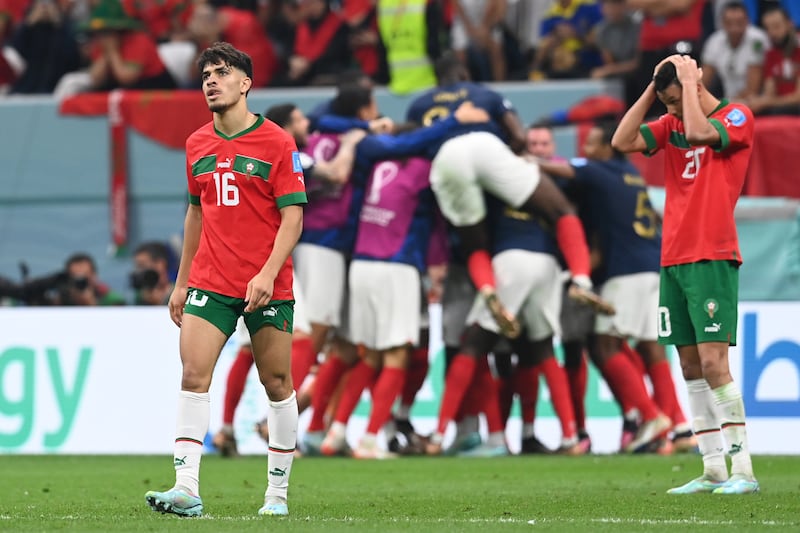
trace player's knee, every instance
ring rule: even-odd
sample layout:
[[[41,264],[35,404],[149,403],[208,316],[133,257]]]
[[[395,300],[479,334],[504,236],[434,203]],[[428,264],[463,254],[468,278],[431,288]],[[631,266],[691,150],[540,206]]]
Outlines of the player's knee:
[[[684,380],[691,380],[702,379],[704,376],[704,372],[702,367],[698,362],[693,362],[681,361],[681,369]]]
[[[291,375],[287,373],[276,372],[272,372],[261,376],[261,382],[270,400],[275,401],[280,401],[290,396],[293,389],[293,385]]]

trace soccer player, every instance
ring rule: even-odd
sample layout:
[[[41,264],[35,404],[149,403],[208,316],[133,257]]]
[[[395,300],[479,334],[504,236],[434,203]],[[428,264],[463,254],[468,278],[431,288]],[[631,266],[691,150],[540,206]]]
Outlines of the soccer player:
[[[493,120],[485,124],[469,125],[455,129],[443,142],[430,145],[429,155],[432,159],[431,184],[443,214],[458,232],[471,278],[489,306],[504,335],[512,337],[519,334],[519,324],[497,297],[485,223],[486,209],[483,196],[484,191],[494,195],[513,208],[537,213],[555,228],[556,238],[570,270],[574,286],[573,295],[589,304],[611,312],[591,290],[589,254],[582,226],[571,205],[549,177],[541,175],[537,165],[525,161],[514,153],[524,149],[524,135],[518,117],[508,102],[497,93],[478,84],[469,82],[466,68],[452,55],[445,55],[436,63],[437,87],[422,94],[410,106],[407,115],[409,121],[426,125],[450,115],[459,104],[468,100],[489,112]]]
[[[610,125],[592,127],[583,147],[587,158],[576,158],[567,163],[540,162],[542,169],[552,175],[574,180],[593,201],[585,207],[591,212],[591,226],[597,236],[597,247],[603,262],[599,276],[603,281],[600,296],[614,306],[617,312],[613,317],[598,315],[594,321],[595,345],[595,362],[621,404],[637,409],[643,422],[632,440],[624,445],[624,451],[636,451],[659,439],[673,427],[679,435],[689,428],[677,425],[684,422],[679,406],[665,350],[658,342],[657,312],[659,293],[659,267],[661,236],[658,217],[651,206],[645,182],[636,169],[625,157],[611,146],[614,128]],[[637,358],[644,360],[653,385],[654,399],[649,396],[639,372],[626,353],[626,338],[636,341]]]
[[[737,341],[738,270],[741,260],[733,210],[741,192],[753,144],[754,121],[752,113],[746,106],[717,100],[702,84],[702,72],[691,57],[673,54],[659,64],[649,85],[623,118],[612,140],[613,147],[623,152],[642,152],[650,155],[661,149],[665,151],[666,196],[661,257],[659,308],[659,342],[677,346],[684,377],[687,383],[694,430],[705,468],[702,476],[667,492],[674,494],[709,492],[717,494],[744,494],[758,492],[759,485],[754,476],[747,440],[743,399],[729,372],[728,347]],[[668,112],[657,120],[641,125],[647,111],[657,97],[666,107]],[[729,478],[724,451],[724,441],[732,463]]]
[[[199,516],[204,511],[199,489],[199,474],[203,443],[209,424],[209,390],[215,364],[239,317],[243,315],[251,337],[254,360],[269,400],[268,415],[270,439],[267,466],[268,485],[259,515],[288,515],[287,492],[296,441],[298,411],[290,367],[293,315],[292,266],[290,255],[302,229],[303,207],[306,199],[300,155],[291,136],[275,124],[247,110],[247,95],[252,85],[252,62],[250,57],[226,43],[216,43],[201,53],[198,60],[203,92],[214,119],[190,135],[186,142],[189,201],[184,228],[184,243],[176,285],[169,302],[170,317],[180,328],[180,353],[183,367],[174,453],[175,485],[165,492],[148,491],[144,497],[153,510],[185,516]]]

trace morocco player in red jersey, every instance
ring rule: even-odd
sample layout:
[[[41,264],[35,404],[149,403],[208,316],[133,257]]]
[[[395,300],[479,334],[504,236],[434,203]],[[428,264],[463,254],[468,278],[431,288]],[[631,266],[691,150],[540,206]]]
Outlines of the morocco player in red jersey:
[[[736,342],[738,294],[738,271],[741,261],[734,216],[734,208],[742,189],[753,143],[754,121],[751,110],[745,106],[716,99],[702,84],[702,72],[690,56],[672,55],[658,65],[652,82],[623,118],[612,141],[614,148],[624,152],[640,151],[648,155],[664,149],[666,197],[661,259],[659,317],[659,342],[677,345],[693,418],[693,427],[703,459],[704,471],[702,476],[668,491],[671,495],[710,492],[716,494],[744,494],[758,492],[759,485],[754,476],[748,447],[742,396],[729,371],[728,347]],[[656,97],[666,106],[668,113],[655,121],[640,125]],[[732,464],[729,477],[724,454],[725,445]]]
[[[250,57],[227,43],[216,43],[202,53],[197,63],[203,79],[203,91],[214,119],[188,137],[186,145],[189,204],[185,221],[183,250],[175,288],[169,302],[170,317],[180,328],[180,354],[183,367],[174,455],[176,485],[164,492],[149,491],[144,497],[153,510],[187,516],[199,516],[204,508],[199,493],[199,471],[203,441],[209,426],[209,389],[215,364],[241,314],[250,333],[254,360],[269,400],[268,421],[270,439],[268,455],[268,485],[263,506],[257,512],[262,515],[288,515],[287,488],[296,441],[298,410],[290,372],[291,335],[293,323],[292,268],[290,255],[300,235],[306,194],[299,154],[292,136],[272,122],[248,111],[246,96],[252,85],[252,62]]]

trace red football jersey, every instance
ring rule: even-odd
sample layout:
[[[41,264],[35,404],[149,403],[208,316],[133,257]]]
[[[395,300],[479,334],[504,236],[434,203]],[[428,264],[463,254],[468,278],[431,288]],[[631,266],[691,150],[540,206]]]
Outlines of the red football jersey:
[[[797,89],[798,83],[800,79],[800,47],[796,47],[789,58],[785,56],[783,50],[774,48],[768,50],[765,56],[763,68],[764,75],[766,79],[772,79],[775,81],[776,95],[781,96],[794,93]]]
[[[230,138],[217,131],[212,121],[191,134],[186,142],[188,191],[190,202],[202,208],[202,230],[199,247],[192,263],[189,278],[189,286],[237,298],[245,298],[248,282],[260,271],[271,253],[281,220],[280,209],[289,205],[303,204],[307,202],[300,158],[293,137],[275,124],[258,115],[255,125]],[[274,284],[273,300],[293,300],[291,256],[279,272]]]
[[[754,130],[754,120],[751,110],[744,105],[727,103],[724,99],[708,118],[720,135],[720,143],[716,146],[690,146],[686,139],[682,121],[671,115],[665,114],[655,121],[642,125],[640,129],[647,143],[647,154],[653,154],[659,149],[665,149],[665,177],[666,199],[663,226],[661,265],[666,266],[696,262],[702,260],[731,260],[742,263],[734,217],[734,209],[742,189],[752,149]]]

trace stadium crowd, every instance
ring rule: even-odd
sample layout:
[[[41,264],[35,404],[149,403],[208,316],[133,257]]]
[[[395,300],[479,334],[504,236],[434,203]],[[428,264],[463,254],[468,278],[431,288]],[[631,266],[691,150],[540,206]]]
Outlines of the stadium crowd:
[[[228,41],[254,58],[255,87],[338,85],[337,96],[306,115],[292,104],[270,108],[264,115],[293,135],[301,151],[309,199],[302,238],[294,253],[297,312],[294,335],[292,379],[299,391],[299,406],[313,409],[303,448],[306,453],[347,454],[346,425],[365,388],[372,390],[372,408],[366,433],[353,453],[356,457],[382,459],[405,453],[455,453],[490,456],[509,454],[504,432],[513,396],[518,395],[523,413],[523,453],[552,453],[534,435],[539,375],[546,379],[563,436],[556,452],[575,456],[591,451],[584,404],[587,358],[599,368],[624,413],[621,451],[691,451],[697,444],[679,404],[663,349],[657,347],[653,323],[635,323],[644,313],[610,304],[609,280],[632,274],[658,274],[659,222],[638,172],[610,145],[614,128],[598,123],[585,142],[586,160],[555,161],[551,131],[537,124],[523,131],[520,119],[499,93],[463,81],[623,77],[629,99],[638,97],[663,57],[679,51],[702,59],[704,81],[722,96],[747,103],[756,113],[800,113],[800,51],[792,19],[795,3],[686,0],[605,0],[398,2],[253,1],[248,2],[0,0],[0,35],[3,40],[0,81],[12,93],[53,93],[58,96],[123,87],[145,89],[198,86],[198,73],[192,70],[196,53],[217,40]],[[512,153],[509,171],[543,169],[536,190],[489,189],[480,204],[445,205],[436,181],[442,148],[476,124],[474,132],[496,131],[507,139],[492,164]],[[449,366],[437,431],[425,439],[415,432],[408,413],[429,370],[425,310],[428,303],[442,303]],[[231,421],[253,359],[245,340],[228,377],[224,423],[214,442],[226,455],[237,453]],[[120,303],[98,280],[90,257],[77,255],[67,261],[68,290],[91,295],[75,305]],[[167,260],[153,248],[137,250],[137,272],[156,272],[134,278],[156,304],[169,296]],[[416,98],[403,125],[381,116],[371,91],[374,84],[386,84],[399,95],[441,86]],[[553,339],[568,332],[574,347],[562,366],[554,357]],[[480,163],[462,149],[453,158],[479,174]],[[457,426],[455,441],[445,451],[443,437],[452,422]],[[476,428],[479,415],[485,418],[489,438],[483,443]],[[652,295],[651,275],[634,292]],[[578,304],[584,312],[561,313],[563,307]],[[376,442],[380,430],[388,437],[386,447]],[[618,220],[613,215],[625,209],[628,219]]]
[[[660,0],[418,0],[414,2],[353,0],[0,0],[0,92],[27,94],[54,93],[61,98],[83,91],[102,91],[118,87],[138,89],[196,87],[200,81],[193,62],[200,50],[215,41],[227,41],[250,54],[256,68],[255,87],[333,85],[343,70],[358,69],[378,84],[386,84],[398,95],[433,87],[433,61],[449,49],[468,65],[474,81],[604,78],[624,78],[630,100],[640,93],[659,59],[669,53],[688,53],[707,64],[708,81],[715,81],[718,93],[746,99],[758,111],[774,108],[769,99],[794,91],[797,77],[794,26],[800,18],[800,6],[791,0]],[[785,20],[762,20],[762,13],[779,5],[785,9]],[[733,16],[724,7],[732,3],[741,6]],[[777,79],[774,87],[760,83],[760,79]],[[765,73],[757,77],[752,69],[761,64]],[[778,53],[764,59],[770,44]],[[756,26],[763,25],[769,38]]]

